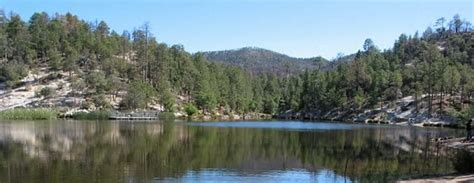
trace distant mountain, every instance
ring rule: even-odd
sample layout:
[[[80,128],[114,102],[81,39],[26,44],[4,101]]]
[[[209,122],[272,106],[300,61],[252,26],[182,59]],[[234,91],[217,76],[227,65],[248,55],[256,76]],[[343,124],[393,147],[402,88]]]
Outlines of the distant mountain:
[[[356,57],[356,53],[352,53],[354,54],[347,55],[341,56],[343,57],[336,58],[332,60],[325,65],[324,64],[323,70],[331,70],[336,69],[339,65],[352,62],[355,58]]]
[[[268,73],[275,73],[280,75],[300,73],[307,69],[310,70],[322,68],[323,69],[330,65],[328,60],[322,57],[306,58],[298,58],[287,56],[287,55],[264,49],[255,47],[246,47],[238,49],[221,51],[217,51],[201,52],[208,60],[216,62],[238,66],[243,68],[255,74]]]

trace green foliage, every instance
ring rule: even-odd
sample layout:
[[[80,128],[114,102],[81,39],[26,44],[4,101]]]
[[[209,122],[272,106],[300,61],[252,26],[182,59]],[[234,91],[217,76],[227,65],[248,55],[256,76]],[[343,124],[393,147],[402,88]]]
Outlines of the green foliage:
[[[107,120],[109,119],[111,115],[110,111],[98,110],[100,111],[84,112],[77,112],[72,115],[72,118],[76,120]]]
[[[220,63],[229,64],[243,67],[246,70],[254,74],[267,74],[272,73],[284,76],[291,74],[297,74],[306,69],[326,68],[330,68],[332,64],[322,57],[308,58],[298,58],[292,57],[261,48],[246,47],[235,50],[231,50],[208,52],[200,53],[205,57],[212,61]]]
[[[56,90],[50,87],[45,87],[43,88],[39,91],[37,95],[41,97],[49,98],[50,97],[54,96],[56,94]]]
[[[197,113],[198,111],[198,110],[192,103],[188,103],[190,104],[185,105],[184,110],[188,117],[190,117]]]
[[[277,104],[271,97],[267,97],[266,100],[264,100],[263,112],[269,114],[275,114],[273,113],[277,112],[277,109],[278,105]]]
[[[107,87],[107,80],[105,74],[102,72],[92,72],[88,74],[85,81],[90,88],[95,89],[96,93],[103,93],[106,91]]]
[[[93,102],[96,107],[100,109],[105,109],[110,108],[112,107],[108,100],[106,99],[105,95],[101,94],[97,95],[92,96]]]
[[[166,112],[174,112],[175,99],[173,95],[168,91],[164,91],[166,92],[161,93],[160,101],[164,108]]]
[[[140,108],[142,109],[147,108],[148,104],[156,97],[156,90],[149,84],[145,82],[141,81],[136,81],[132,83],[131,83],[127,92],[127,93],[126,97],[122,100],[121,106],[125,109],[135,109]]]
[[[458,112],[459,111],[450,111],[451,115],[456,116],[461,124],[463,123],[467,123],[470,119],[474,118],[474,103],[472,103],[472,104],[462,110]]]
[[[73,89],[74,93],[77,93],[85,90],[87,86],[84,80],[80,78],[76,78],[78,79],[73,80],[71,84],[71,88]]]
[[[27,70],[25,65],[23,64],[18,64],[9,63],[5,64],[1,64],[0,67],[0,82],[5,82],[7,85],[7,87],[11,88],[15,86],[19,81],[19,80],[27,75]]]
[[[7,110],[3,111],[0,111],[0,119],[13,120],[49,120],[56,119],[58,115],[58,112],[54,110],[50,109],[42,109],[40,108],[36,109],[16,108],[14,109]]]
[[[28,74],[28,69],[33,69],[45,65],[56,71],[62,70],[67,72],[71,78],[74,94],[92,96],[92,102],[100,108],[110,108],[105,96],[124,97],[120,106],[125,109],[147,108],[149,103],[157,101],[169,112],[174,112],[176,103],[194,103],[196,107],[205,112],[234,113],[263,112],[273,114],[287,111],[317,113],[326,112],[339,107],[354,106],[358,108],[373,105],[384,100],[392,101],[404,96],[415,95],[419,101],[423,93],[428,95],[429,114],[445,112],[441,104],[436,112],[432,100],[442,100],[446,96],[460,96],[459,99],[450,99],[449,103],[459,111],[474,91],[474,48],[472,40],[473,32],[469,22],[463,21],[456,15],[451,21],[441,18],[436,26],[425,31],[421,38],[416,34],[412,36],[401,34],[390,50],[380,51],[371,39],[367,39],[358,53],[345,56],[340,55],[332,63],[320,57],[304,59],[295,58],[258,48],[244,48],[236,50],[191,54],[181,45],[169,46],[163,43],[158,43],[151,33],[149,25],[145,24],[131,33],[125,31],[121,36],[109,28],[106,22],[100,21],[96,24],[91,24],[69,13],[64,15],[50,16],[45,13],[35,13],[26,24],[18,15],[12,14],[0,27],[0,82],[4,82],[10,89],[20,85],[20,80]],[[123,90],[127,90],[127,94],[123,96]],[[444,26],[449,21],[450,27]]]
[[[63,65],[63,59],[60,52],[56,49],[52,49],[48,51],[47,54],[49,56],[49,60],[48,61],[49,65],[52,69],[57,70],[61,69]]]
[[[354,101],[357,107],[358,108],[362,107],[366,99],[364,93],[361,88],[359,88],[356,93],[354,99]]]

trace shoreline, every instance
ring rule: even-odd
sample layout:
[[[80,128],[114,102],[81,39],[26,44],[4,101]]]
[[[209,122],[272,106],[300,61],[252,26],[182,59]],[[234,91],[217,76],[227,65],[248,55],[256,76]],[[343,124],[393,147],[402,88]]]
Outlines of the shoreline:
[[[24,112],[43,111],[49,111],[56,114],[56,119],[75,119],[75,115],[91,115],[87,119],[114,120],[113,116],[118,114],[122,115],[133,115],[141,113],[151,113],[159,119],[175,119],[197,121],[231,121],[254,120],[283,120],[287,121],[291,120],[295,120],[311,122],[319,121],[352,123],[357,124],[376,124],[387,125],[404,126],[429,127],[459,129],[464,129],[464,127],[459,125],[445,122],[425,122],[411,123],[406,121],[396,122],[392,122],[385,120],[364,120],[364,121],[347,118],[340,119],[328,118],[314,116],[310,118],[285,116],[281,114],[274,115],[262,113],[231,114],[222,115],[220,114],[209,115],[211,114],[200,114],[189,117],[180,112],[162,112],[150,110],[150,111],[142,110],[144,111],[130,111],[132,112],[113,110],[98,110],[90,111],[74,109],[70,110],[62,110],[53,107],[41,108],[23,107],[25,108],[17,108],[0,111],[0,114],[16,110]],[[17,120],[28,119],[28,113],[20,113],[14,115],[21,115],[16,118],[4,118],[0,115],[0,119],[11,120]],[[100,115],[95,115],[99,113],[103,113]],[[428,118],[432,120],[436,118]],[[76,119],[81,121],[81,118]],[[32,119],[35,120],[42,120],[40,119]]]
[[[474,182],[474,174],[451,174],[449,175],[431,176],[424,178],[419,178],[403,180],[396,181],[399,183],[416,183],[435,182],[441,182],[445,183],[458,182]]]

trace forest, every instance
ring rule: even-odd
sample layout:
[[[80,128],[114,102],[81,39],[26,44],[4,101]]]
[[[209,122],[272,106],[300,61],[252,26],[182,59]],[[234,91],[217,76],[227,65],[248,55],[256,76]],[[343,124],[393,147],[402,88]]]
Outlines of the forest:
[[[437,19],[433,27],[428,27],[421,35],[417,32],[412,35],[401,34],[391,49],[380,50],[371,39],[367,39],[352,60],[339,64],[331,69],[308,68],[289,74],[270,72],[250,72],[238,66],[221,62],[208,61],[204,53],[192,54],[186,51],[182,45],[168,45],[159,41],[154,37],[148,24],[144,24],[130,32],[118,33],[110,29],[106,22],[102,21],[89,22],[69,13],[49,15],[43,12],[34,14],[27,21],[13,13],[7,15],[2,11],[0,17],[0,83],[4,83],[5,88],[11,89],[20,86],[22,78],[43,68],[47,68],[50,73],[66,73],[76,95],[84,96],[91,104],[100,109],[114,108],[107,96],[122,98],[118,108],[122,110],[145,109],[151,104],[159,104],[167,111],[171,112],[184,109],[192,114],[198,112],[203,114],[226,113],[238,114],[255,113],[277,114],[292,111],[304,113],[325,113],[336,109],[343,110],[357,110],[375,107],[408,96],[414,96],[418,112],[433,115],[462,112],[472,101],[474,86],[474,33],[471,23],[456,15],[450,20],[443,18]],[[316,56],[314,62],[321,62],[322,58]],[[418,102],[420,107],[425,106],[427,110],[418,110]],[[337,62],[340,57],[328,62]],[[46,95],[52,92],[40,91]]]

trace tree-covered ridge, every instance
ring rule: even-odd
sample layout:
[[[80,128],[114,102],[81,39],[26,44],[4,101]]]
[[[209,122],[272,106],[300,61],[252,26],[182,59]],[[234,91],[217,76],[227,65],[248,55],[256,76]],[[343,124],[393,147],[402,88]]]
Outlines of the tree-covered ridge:
[[[111,30],[104,21],[92,23],[81,20],[76,16],[71,14],[50,16],[45,13],[35,13],[28,22],[23,21],[18,15],[2,16],[0,27],[1,58],[0,75],[0,82],[4,82],[7,88],[13,88],[20,84],[20,79],[26,76],[29,71],[34,71],[47,66],[52,73],[68,72],[75,93],[90,97],[95,105],[102,108],[111,107],[105,96],[123,97],[121,107],[125,109],[146,108],[150,103],[159,102],[168,111],[174,111],[178,97],[180,102],[194,103],[204,110],[221,108],[227,111],[249,112],[249,104],[253,96],[252,79],[248,73],[239,68],[208,62],[200,54],[192,55],[179,45],[169,46],[159,42],[153,37],[147,24],[131,32],[126,31],[121,34]],[[125,96],[122,91],[128,91]]]
[[[259,74],[266,73],[277,73],[283,75],[302,73],[303,71],[308,69],[313,70],[313,69],[324,68],[328,64],[327,60],[321,57],[307,58],[298,58],[292,57],[265,49],[254,47],[247,47],[233,50],[218,51],[202,52],[202,53],[208,60],[231,65],[235,65],[243,68],[253,73]]]
[[[104,21],[89,23],[69,13],[64,15],[57,14],[52,16],[45,13],[35,13],[28,21],[24,21],[17,15],[13,14],[6,16],[2,13],[0,21],[0,82],[8,88],[14,88],[22,84],[20,80],[28,74],[47,67],[51,77],[66,76],[73,89],[72,95],[84,96],[89,99],[82,107],[93,105],[100,108],[118,107],[111,104],[110,99],[120,98],[120,108],[125,109],[147,108],[152,104],[160,104],[167,111],[196,106],[204,113],[237,113],[260,112],[274,114],[290,111],[317,115],[329,112],[354,111],[386,104],[406,96],[414,96],[417,109],[414,113],[422,113],[430,115],[462,110],[466,103],[471,102],[474,89],[474,34],[470,22],[462,21],[459,16],[454,16],[452,20],[439,19],[433,28],[429,28],[420,36],[417,32],[412,37],[402,34],[394,44],[392,49],[380,51],[370,39],[366,40],[361,51],[355,54],[340,58],[333,62],[296,59],[269,51],[253,48],[246,48],[239,50],[190,54],[180,45],[169,46],[156,40],[150,32],[150,27],[146,24],[131,32],[125,31],[120,34],[110,29]],[[226,64],[207,61],[206,57],[213,59],[236,63]],[[255,57],[259,62],[248,61]]]
[[[363,107],[374,107],[382,103],[396,100],[406,96],[415,96],[416,113],[424,113],[430,116],[434,114],[447,114],[446,106],[450,106],[450,110],[462,110],[466,103],[471,103],[474,87],[474,33],[470,23],[462,20],[456,14],[451,21],[447,22],[444,18],[438,19],[434,29],[430,27],[420,36],[417,32],[414,36],[401,35],[390,50],[380,51],[369,38],[363,44],[363,50],[358,52],[352,62],[337,66],[336,70],[323,72],[317,70],[312,72],[308,71],[301,75],[289,79],[302,81],[300,82],[290,82],[290,88],[299,88],[296,93],[296,97],[292,97],[297,102],[289,100],[289,104],[295,103],[300,105],[285,105],[286,109],[292,109],[298,111],[309,111],[313,113],[327,112],[337,107],[343,109],[357,110]],[[428,111],[419,111],[422,106]]]

